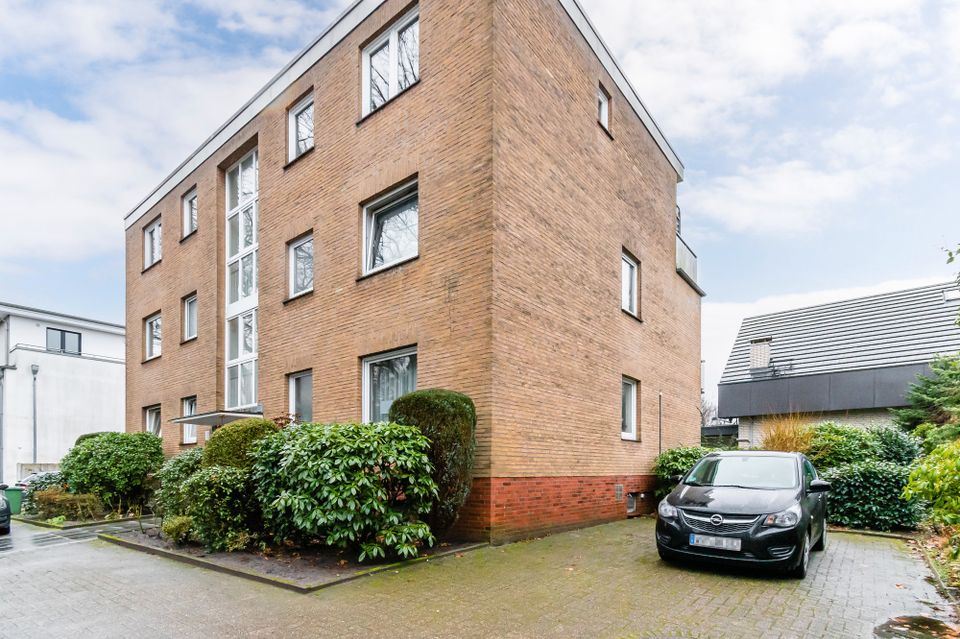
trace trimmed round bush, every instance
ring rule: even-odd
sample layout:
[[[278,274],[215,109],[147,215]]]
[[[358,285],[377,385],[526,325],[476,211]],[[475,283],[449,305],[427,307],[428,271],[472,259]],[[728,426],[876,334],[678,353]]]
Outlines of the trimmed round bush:
[[[881,448],[873,433],[865,429],[828,422],[824,422],[813,427],[813,435],[807,455],[810,460],[820,470],[837,467],[846,464],[879,459]]]
[[[182,491],[183,484],[202,467],[203,449],[194,448],[169,459],[164,463],[157,475],[159,483],[156,502],[160,515],[165,518],[183,515],[185,511],[185,503]]]
[[[433,467],[433,478],[439,492],[431,511],[424,517],[435,534],[442,534],[449,530],[456,521],[459,510],[465,502],[471,489],[472,474],[476,450],[476,413],[473,401],[466,395],[448,390],[428,389],[413,392],[396,399],[391,406],[389,417],[391,422],[417,427],[430,441],[429,459]]]
[[[217,429],[213,434],[203,449],[203,467],[222,466],[241,468],[250,468],[252,461],[249,455],[257,441],[276,432],[278,428],[275,423],[269,420],[260,418],[250,418],[228,424]]]
[[[666,450],[655,458],[654,472],[657,477],[658,485],[656,492],[658,500],[670,493],[676,485],[672,477],[685,475],[695,464],[708,454],[719,449],[708,448],[699,446],[683,446]]]
[[[901,498],[910,475],[909,468],[889,462],[879,461],[864,461],[827,469],[821,477],[831,483],[828,505],[828,519],[830,523],[846,527],[884,531],[915,528],[922,516],[922,508],[919,500]]]
[[[244,549],[261,528],[258,503],[250,486],[250,470],[234,467],[208,466],[200,469],[185,481],[181,489],[185,506],[185,515],[191,518],[191,530],[198,540],[211,551],[229,551]]]
[[[276,540],[303,543],[319,540],[330,546],[360,550],[359,559],[384,558],[389,553],[405,557],[417,557],[420,546],[434,542],[429,526],[418,518],[429,512],[437,493],[428,456],[430,443],[417,427],[388,423],[371,424],[298,424],[278,432],[263,440],[254,453],[253,484],[263,512],[265,528]]]
[[[909,466],[919,457],[921,450],[919,439],[895,426],[877,426],[868,430],[878,444],[878,459],[895,463],[899,465]]]
[[[921,499],[928,503],[930,519],[935,523],[949,525],[960,525],[960,440],[936,448],[927,456],[922,458],[910,474],[908,483],[903,492],[904,497]]]
[[[149,495],[148,476],[160,469],[164,459],[160,438],[150,433],[131,433],[109,432],[82,441],[73,447],[61,461],[61,472],[71,492],[95,494],[105,506],[120,513],[126,508],[144,505]]]

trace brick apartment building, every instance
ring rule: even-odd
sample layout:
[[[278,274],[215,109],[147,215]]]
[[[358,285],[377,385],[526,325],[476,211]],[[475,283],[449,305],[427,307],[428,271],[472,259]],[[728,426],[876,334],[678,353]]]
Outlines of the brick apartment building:
[[[497,541],[621,518],[651,486],[651,462],[661,448],[699,441],[700,291],[696,283],[696,259],[680,238],[675,195],[683,167],[575,0],[359,0],[212,136],[126,217],[127,345],[127,429],[161,433],[168,455],[203,442],[211,426],[251,413],[323,422],[383,419],[393,398],[415,388],[443,387],[467,393],[478,405],[478,450],[474,488],[459,524],[464,535]]]

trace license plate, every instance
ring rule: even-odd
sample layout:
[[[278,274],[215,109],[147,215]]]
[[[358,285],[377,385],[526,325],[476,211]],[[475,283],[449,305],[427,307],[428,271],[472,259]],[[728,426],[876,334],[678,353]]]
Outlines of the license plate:
[[[737,538],[720,537],[692,534],[690,534],[690,539],[689,544],[693,546],[733,551],[741,551],[741,539]]]

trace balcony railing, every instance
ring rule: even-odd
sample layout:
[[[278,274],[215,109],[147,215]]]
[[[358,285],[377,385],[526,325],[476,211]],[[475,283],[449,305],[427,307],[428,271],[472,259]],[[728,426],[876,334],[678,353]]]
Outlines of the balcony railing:
[[[678,234],[676,237],[676,270],[701,296],[705,295],[704,291],[698,286],[698,263],[696,255]]]

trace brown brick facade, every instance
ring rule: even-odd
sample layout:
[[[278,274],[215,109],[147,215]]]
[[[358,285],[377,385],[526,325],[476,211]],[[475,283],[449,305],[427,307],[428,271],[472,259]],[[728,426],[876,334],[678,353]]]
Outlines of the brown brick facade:
[[[200,413],[224,408],[225,169],[255,145],[259,154],[259,399],[268,418],[288,412],[287,374],[312,368],[314,421],[361,419],[361,359],[366,355],[416,344],[418,388],[443,387],[468,393],[478,406],[478,450],[475,486],[459,527],[481,537],[507,539],[623,517],[626,506],[615,494],[648,490],[652,460],[660,448],[697,441],[699,430],[699,296],[675,273],[674,214],[677,175],[558,2],[533,0],[420,0],[420,82],[366,119],[359,114],[360,52],[364,45],[411,4],[388,0],[127,231],[127,428],[141,430],[143,407],[161,403],[166,453],[179,451],[180,399],[196,394]],[[362,203],[415,175],[419,182],[419,257],[398,267],[361,278]],[[292,163],[286,161],[286,109],[313,88],[316,149]],[[314,239],[314,292],[287,301],[287,242],[312,231]],[[620,311],[620,254],[625,248],[641,262],[641,321]],[[620,439],[620,381],[624,374],[639,381],[638,442]],[[142,228],[159,214],[164,218],[163,261],[142,273]],[[164,319],[163,356],[143,364],[143,318],[160,309]],[[194,290],[199,296],[199,338],[180,345],[180,300]],[[199,231],[180,242],[180,197],[196,185],[200,198]],[[596,123],[596,89],[599,82],[612,94],[611,137]]]

